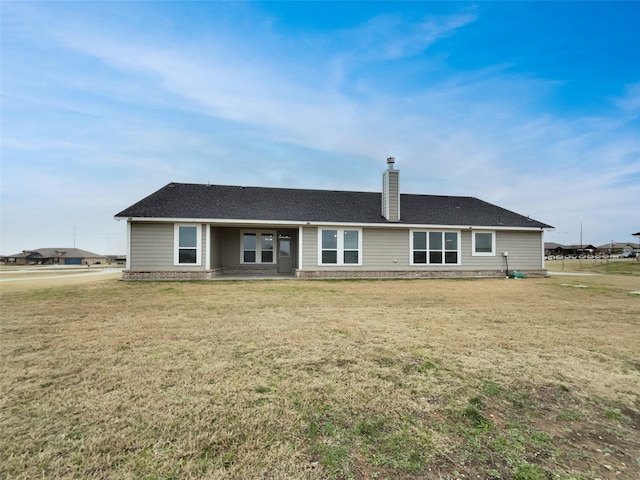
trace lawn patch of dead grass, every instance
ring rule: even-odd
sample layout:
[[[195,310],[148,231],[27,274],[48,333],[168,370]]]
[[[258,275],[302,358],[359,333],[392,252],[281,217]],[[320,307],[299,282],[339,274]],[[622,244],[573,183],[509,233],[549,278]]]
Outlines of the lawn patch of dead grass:
[[[53,477],[66,478],[458,478],[463,475],[485,478],[632,478],[639,469],[640,427],[637,420],[640,403],[640,300],[626,293],[636,277],[623,277],[627,281],[602,276],[579,278],[589,288],[575,289],[562,286],[566,279],[480,280],[172,282],[144,283],[105,282],[16,293],[2,296],[2,476],[14,478]]]

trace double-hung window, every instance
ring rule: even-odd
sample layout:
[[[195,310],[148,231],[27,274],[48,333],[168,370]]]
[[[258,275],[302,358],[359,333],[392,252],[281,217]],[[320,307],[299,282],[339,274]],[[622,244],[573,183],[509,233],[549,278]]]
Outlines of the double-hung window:
[[[362,265],[362,233],[360,229],[328,228],[326,229],[319,229],[319,264],[324,265]]]
[[[274,250],[275,246],[275,233],[264,231],[242,231],[242,250],[241,263],[274,264],[275,262]]]
[[[495,236],[495,232],[491,231],[474,231],[472,235],[472,256],[496,256]]]
[[[459,248],[459,232],[455,231],[411,231],[411,265],[455,265],[459,264],[460,253]]]
[[[182,225],[176,224],[174,228],[174,265],[200,265],[201,261],[201,225]]]

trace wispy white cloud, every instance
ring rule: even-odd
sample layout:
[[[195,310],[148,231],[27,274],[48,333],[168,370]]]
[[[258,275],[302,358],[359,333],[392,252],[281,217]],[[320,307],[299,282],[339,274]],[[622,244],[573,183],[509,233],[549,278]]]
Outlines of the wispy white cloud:
[[[640,114],[640,82],[638,83],[630,84],[626,86],[624,95],[618,98],[614,99],[614,103],[627,114],[635,118]]]
[[[605,232],[616,222],[626,227],[640,219],[625,207],[638,197],[640,145],[632,121],[638,110],[639,84],[631,84],[614,102],[620,109],[578,118],[546,107],[560,81],[517,72],[508,64],[486,65],[480,69],[451,71],[435,80],[425,79],[418,88],[386,88],[374,67],[390,72],[403,60],[424,54],[439,41],[483,19],[475,8],[446,16],[425,16],[414,21],[394,15],[380,15],[351,28],[305,37],[287,53],[273,54],[291,40],[273,34],[273,24],[252,22],[265,30],[253,31],[252,49],[240,43],[244,31],[187,38],[154,31],[135,31],[131,24],[80,13],[53,21],[44,12],[34,16],[31,26],[50,50],[62,50],[70,65],[77,63],[81,69],[62,68],[51,73],[58,96],[43,88],[19,92],[17,107],[26,99],[49,112],[73,112],[73,123],[54,125],[48,135],[39,130],[5,129],[3,153],[17,159],[20,151],[48,152],[41,161],[64,158],[65,177],[56,178],[51,168],[37,174],[43,201],[53,203],[55,198],[91,198],[104,207],[109,222],[113,214],[169,181],[210,181],[221,183],[370,190],[379,188],[379,174],[385,157],[394,154],[403,173],[403,192],[474,195],[557,226],[576,225],[588,215]],[[21,201],[7,200],[10,209],[28,198],[16,186],[8,191]],[[313,43],[314,55],[291,58]],[[75,215],[89,215],[90,207],[76,204]],[[96,193],[94,180],[106,186]],[[20,175],[16,162],[9,173]],[[70,202],[58,201],[67,209]]]
[[[419,54],[436,42],[453,34],[460,28],[474,22],[477,18],[476,8],[470,8],[463,12],[445,16],[434,16],[424,19],[411,21],[405,18],[400,14],[384,14],[377,16],[354,28],[338,33],[337,37],[343,46],[343,52],[347,52],[352,61],[395,60],[409,57]]]

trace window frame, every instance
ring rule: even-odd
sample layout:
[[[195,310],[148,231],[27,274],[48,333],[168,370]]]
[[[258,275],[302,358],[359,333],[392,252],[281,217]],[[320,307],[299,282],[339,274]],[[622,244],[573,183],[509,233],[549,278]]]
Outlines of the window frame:
[[[437,229],[410,229],[409,234],[410,238],[409,261],[410,266],[419,266],[417,267],[430,266],[444,267],[451,266],[457,266],[461,265],[461,230]],[[446,250],[444,247],[438,250],[434,249],[430,249],[430,233],[439,233],[442,235],[443,247],[446,243],[445,234],[450,233],[456,234],[456,250]],[[414,233],[425,233],[426,241],[425,249],[420,249],[417,251],[424,251],[426,256],[426,262],[424,263],[414,261],[414,255],[415,251],[414,246]],[[430,260],[430,252],[443,252],[442,260],[444,261],[437,263],[432,263]],[[457,261],[454,263],[446,263],[446,252],[456,252],[456,257]]]
[[[277,262],[277,235],[275,230],[264,230],[242,229],[240,232],[240,265],[275,265]],[[255,255],[256,261],[252,262],[247,262],[244,258],[245,251],[244,246],[244,238],[245,234],[252,234],[256,236],[256,244]],[[262,262],[262,235],[270,235],[273,237],[272,241],[273,249],[264,251],[272,251],[272,261],[268,262]]]
[[[318,266],[362,266],[363,262],[363,254],[362,250],[363,239],[362,228],[342,227],[326,227],[318,227]],[[336,249],[323,249],[322,239],[324,231],[336,231]],[[353,231],[358,233],[358,244],[357,249],[349,248],[345,250],[344,245],[344,237],[346,231]],[[322,253],[326,250],[336,250],[336,263],[324,263]],[[345,252],[352,252],[357,251],[358,257],[358,263],[346,263],[344,260]]]
[[[192,224],[180,223],[174,225],[174,266],[202,266],[202,224]],[[190,227],[196,229],[196,247],[180,247],[180,227]],[[196,257],[196,261],[193,263],[180,262],[180,250],[186,250],[184,249],[195,250]]]
[[[492,230],[473,230],[472,233],[472,256],[496,256],[496,232]],[[476,252],[476,234],[491,234],[491,252]]]

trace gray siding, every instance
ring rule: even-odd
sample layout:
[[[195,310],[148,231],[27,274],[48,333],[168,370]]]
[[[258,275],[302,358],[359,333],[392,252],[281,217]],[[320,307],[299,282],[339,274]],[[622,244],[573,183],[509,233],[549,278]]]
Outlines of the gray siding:
[[[362,266],[318,266],[318,227],[302,227],[300,243],[302,247],[302,271],[334,272],[339,271],[389,271],[433,271],[505,271],[505,260],[501,253],[509,250],[509,270],[543,270],[542,232],[514,231],[496,231],[496,256],[472,256],[472,230],[460,230],[461,265],[410,265],[410,228],[362,228]],[[206,256],[211,256],[211,268],[231,271],[252,269],[257,270],[274,270],[276,265],[244,265],[240,263],[240,227],[210,227],[202,224],[202,263],[196,266],[174,265],[174,223],[131,223],[131,260],[130,270],[154,272],[159,271],[173,272],[206,270]],[[207,228],[210,228],[210,244],[207,249],[206,240]]]
[[[472,256],[472,232],[467,230],[460,231],[461,253],[461,265],[410,265],[410,230],[399,228],[390,229],[376,228],[362,228],[363,241],[362,266],[318,266],[318,227],[307,227],[302,229],[303,261],[302,270],[330,271],[385,270],[389,271],[398,270],[423,271],[452,270],[462,271],[475,270],[505,270],[505,262],[502,252],[509,251],[509,270],[537,270],[543,268],[542,245],[542,232],[518,232],[496,231],[496,256]]]
[[[318,227],[304,227],[302,231],[302,237],[303,252],[302,256],[303,270],[342,271],[375,270],[396,270],[409,268],[409,234],[407,229],[396,229],[366,228],[362,229],[362,266],[349,266],[345,265],[335,266],[318,265]],[[337,228],[330,226],[326,228]]]
[[[149,271],[173,269],[174,224],[156,223],[131,223],[131,248],[130,270],[145,270]]]
[[[186,265],[174,266],[174,223],[131,223],[131,242],[130,247],[131,257],[130,270],[145,271],[168,271],[201,270],[206,268],[206,225],[201,228],[202,257],[200,264],[195,266]]]
[[[231,268],[233,269],[241,267],[240,258],[240,248],[241,244],[240,233],[240,228],[221,228],[222,236],[221,243],[224,254],[222,261],[222,267],[227,269]]]
[[[382,203],[382,215],[388,220],[392,222],[396,222],[400,220],[399,182],[399,171],[395,170],[386,170],[383,174]]]
[[[222,243],[223,233],[221,228],[211,227],[210,239],[211,243],[210,248],[210,255],[211,261],[210,265],[212,269],[217,269],[222,267]]]
[[[510,270],[519,270],[540,269],[544,268],[543,241],[543,236],[542,232],[498,232],[496,243],[497,254],[502,261],[502,251],[509,251],[508,261]]]
[[[363,229],[363,266],[358,268],[382,270],[392,270],[405,269],[409,268],[409,234],[407,229]]]
[[[465,269],[507,269],[503,252],[509,251],[508,261],[510,270],[534,270],[543,268],[542,239],[542,232],[521,232],[499,231],[495,232],[496,238],[496,256],[472,256],[472,232],[462,231],[462,263]]]
[[[318,257],[317,253],[318,251],[318,229],[315,227],[304,227],[302,230],[302,238],[301,242],[303,251],[301,256],[302,260],[302,270],[318,270]]]

